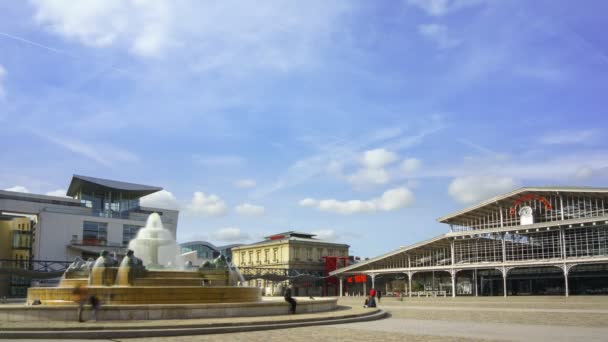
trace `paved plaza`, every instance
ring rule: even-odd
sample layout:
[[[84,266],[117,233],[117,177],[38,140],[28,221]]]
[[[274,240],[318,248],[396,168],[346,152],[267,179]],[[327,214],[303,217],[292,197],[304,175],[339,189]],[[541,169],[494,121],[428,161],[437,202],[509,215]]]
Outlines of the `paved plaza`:
[[[114,341],[216,341],[220,338],[232,341],[305,341],[315,340],[374,341],[436,341],[485,340],[498,341],[502,340],[519,341],[608,341],[608,297],[555,297],[512,297],[505,299],[501,297],[419,298],[406,298],[402,301],[392,298],[383,298],[380,307],[389,312],[391,317],[383,320],[337,325],[321,326],[212,335],[129,339],[114,339]],[[340,304],[357,307],[362,306],[363,298],[348,297],[340,300]]]

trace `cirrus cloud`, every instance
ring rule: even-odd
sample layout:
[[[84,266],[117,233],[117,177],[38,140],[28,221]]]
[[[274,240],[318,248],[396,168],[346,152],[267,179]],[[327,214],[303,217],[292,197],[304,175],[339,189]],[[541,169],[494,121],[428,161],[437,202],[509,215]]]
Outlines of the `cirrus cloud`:
[[[239,179],[233,183],[234,187],[242,189],[246,189],[255,187],[256,185],[256,181],[252,179]]]

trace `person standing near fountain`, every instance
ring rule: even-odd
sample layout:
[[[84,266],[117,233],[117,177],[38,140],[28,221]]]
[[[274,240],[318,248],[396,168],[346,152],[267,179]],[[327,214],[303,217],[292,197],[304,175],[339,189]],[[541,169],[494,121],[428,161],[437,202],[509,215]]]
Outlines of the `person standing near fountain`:
[[[291,314],[295,314],[296,312],[296,307],[297,303],[295,299],[292,298],[292,293],[291,286],[288,286],[285,292],[284,297],[285,301],[289,303],[290,303],[290,312]]]

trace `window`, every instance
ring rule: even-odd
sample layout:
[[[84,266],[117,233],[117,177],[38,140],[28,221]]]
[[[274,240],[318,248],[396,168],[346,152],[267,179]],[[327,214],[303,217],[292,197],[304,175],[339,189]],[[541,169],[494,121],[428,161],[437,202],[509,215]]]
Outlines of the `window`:
[[[241,252],[241,260],[240,260],[242,265],[246,264],[246,252]]]
[[[103,222],[83,221],[83,244],[92,245],[107,245],[107,223]]]
[[[269,262],[269,251],[270,250],[266,249],[264,251],[264,262],[267,263]]]
[[[307,258],[310,262],[312,259],[312,248],[307,248],[306,251]]]
[[[256,252],[256,262],[259,264],[261,261],[260,256],[261,252],[262,251],[258,250]]]
[[[274,262],[278,262],[278,248],[274,248],[273,251],[273,260]]]
[[[253,251],[249,251],[249,264],[252,264],[253,262]]]
[[[124,224],[123,227],[123,242],[122,240],[123,245],[128,245],[130,241],[136,237],[137,233],[141,227],[141,226],[136,225]]]

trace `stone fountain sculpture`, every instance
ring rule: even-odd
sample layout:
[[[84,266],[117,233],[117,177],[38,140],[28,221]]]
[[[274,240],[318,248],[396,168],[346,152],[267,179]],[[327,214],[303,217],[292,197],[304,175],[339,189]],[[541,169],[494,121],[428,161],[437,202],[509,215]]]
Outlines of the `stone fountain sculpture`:
[[[87,286],[90,294],[102,299],[105,304],[182,304],[232,302],[257,302],[261,300],[261,290],[256,287],[237,287],[238,282],[243,283],[242,275],[223,255],[212,263],[212,267],[194,268],[184,268],[178,254],[177,244],[170,231],[163,228],[159,214],[153,213],[148,218],[146,225],[138,233],[137,237],[129,243],[129,249],[120,263],[106,251],[102,251],[96,261],[85,262],[80,258],[73,263],[64,274],[59,286],[54,288],[29,288],[28,293],[28,303],[39,301],[44,305],[60,305],[73,302],[71,292],[74,287]]]

